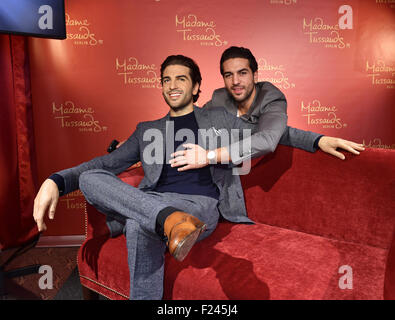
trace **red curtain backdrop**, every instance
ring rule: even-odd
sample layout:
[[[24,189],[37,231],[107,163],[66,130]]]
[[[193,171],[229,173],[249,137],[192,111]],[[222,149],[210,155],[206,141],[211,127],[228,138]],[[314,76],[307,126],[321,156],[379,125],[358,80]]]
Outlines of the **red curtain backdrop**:
[[[124,140],[131,134],[138,122],[157,118],[167,114],[168,108],[162,99],[159,80],[161,63],[168,55],[180,53],[194,58],[200,66],[203,78],[201,96],[198,102],[200,106],[209,100],[214,89],[224,85],[219,72],[220,54],[231,45],[244,46],[251,49],[259,62],[259,80],[271,81],[284,92],[288,100],[289,125],[303,129],[362,142],[371,147],[395,148],[395,133],[393,123],[395,116],[395,6],[392,1],[349,0],[346,7],[343,0],[320,1],[312,0],[233,0],[221,1],[149,0],[145,1],[111,0],[92,1],[88,0],[65,0],[67,40],[52,40],[33,38],[29,41],[38,178],[40,184],[53,172],[75,165],[104,153],[112,139]],[[84,233],[84,201],[80,192],[76,191],[60,199],[55,220],[48,222],[46,235],[78,235]]]
[[[0,155],[0,249],[17,246],[29,240],[37,234],[32,215],[33,201],[36,190],[35,183],[35,161],[31,95],[29,63],[27,47],[27,39],[23,37],[0,35],[0,79],[1,83],[0,90],[0,103],[1,107],[0,118],[0,144],[2,148]]]

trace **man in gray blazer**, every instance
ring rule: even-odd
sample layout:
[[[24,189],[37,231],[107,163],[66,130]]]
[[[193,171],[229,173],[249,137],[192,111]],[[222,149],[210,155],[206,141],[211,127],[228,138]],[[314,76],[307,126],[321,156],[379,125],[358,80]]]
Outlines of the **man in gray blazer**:
[[[113,227],[122,226],[127,240],[128,258],[130,273],[130,299],[162,299],[163,290],[164,254],[167,246],[171,254],[178,260],[183,260],[195,242],[209,236],[216,227],[220,213],[226,219],[233,222],[253,223],[247,216],[240,179],[229,164],[232,154],[239,154],[254,127],[229,113],[223,108],[201,109],[192,105],[198,98],[201,79],[199,68],[191,59],[183,56],[169,56],[161,66],[162,93],[171,111],[162,119],[139,123],[136,129],[124,144],[110,154],[98,157],[74,167],[57,172],[44,181],[35,199],[33,215],[40,232],[45,230],[44,216],[48,212],[49,218],[53,220],[59,197],[79,188],[89,203],[106,215],[110,231],[114,232]],[[145,175],[137,189],[121,181],[116,175],[141,160]],[[193,165],[195,170],[181,171],[179,167]]]
[[[258,65],[256,59],[249,49],[233,46],[226,49],[223,53],[220,60],[220,72],[223,78],[225,87],[215,90],[210,101],[203,106],[209,108],[222,105],[226,110],[247,122],[258,125],[257,131],[252,137],[252,156],[257,156],[274,151],[278,143],[300,148],[306,151],[313,152],[319,148],[323,151],[345,160],[344,154],[338,151],[337,147],[358,155],[364,149],[362,144],[334,137],[325,136],[309,131],[305,131],[287,126],[287,102],[283,93],[269,82],[258,82]]]

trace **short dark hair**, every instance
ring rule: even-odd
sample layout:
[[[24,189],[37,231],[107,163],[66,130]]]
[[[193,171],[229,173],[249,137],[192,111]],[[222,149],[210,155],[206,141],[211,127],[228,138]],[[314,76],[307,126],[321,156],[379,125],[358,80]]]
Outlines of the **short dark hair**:
[[[223,63],[228,60],[234,58],[243,58],[248,60],[250,68],[254,74],[258,69],[258,65],[256,60],[254,56],[249,49],[243,47],[239,47],[233,46],[225,50],[222,55],[220,61],[220,71],[222,76],[224,72],[223,69]]]
[[[171,55],[170,57],[169,55],[161,65],[160,71],[161,75],[161,82],[163,82],[163,73],[166,67],[170,65],[181,65],[189,68],[193,87],[197,82],[199,85],[199,89],[197,94],[193,96],[193,102],[196,102],[198,100],[200,92],[201,92],[200,87],[202,79],[199,67],[198,66],[193,59],[190,58],[182,55]]]

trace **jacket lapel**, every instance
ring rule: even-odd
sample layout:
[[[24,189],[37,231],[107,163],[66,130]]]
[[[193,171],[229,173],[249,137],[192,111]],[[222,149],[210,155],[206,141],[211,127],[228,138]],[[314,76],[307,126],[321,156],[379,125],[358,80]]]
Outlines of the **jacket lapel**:
[[[158,164],[156,161],[152,164],[146,166],[145,169],[146,175],[148,175],[150,180],[155,184],[159,179],[163,168],[163,164],[164,164],[166,160],[165,156],[166,150],[166,124],[169,119],[169,114],[166,115],[166,116],[160,119],[152,124],[152,128],[158,129],[159,130],[161,134],[162,144],[161,153],[161,162],[160,160]]]
[[[213,129],[213,124],[209,116],[209,111],[203,108],[195,107],[194,105],[194,111],[196,120],[198,124],[199,129],[204,129],[206,130]],[[217,178],[215,168],[214,166],[210,166],[210,171],[214,182],[216,182]],[[203,142],[203,136],[202,138],[200,131],[199,133],[199,137],[198,142],[199,140],[202,144]],[[202,145],[202,147],[208,148],[206,146]]]
[[[194,112],[196,120],[198,124],[199,129],[208,129],[213,126],[212,125],[210,120],[208,114],[205,109],[204,109],[194,106]]]

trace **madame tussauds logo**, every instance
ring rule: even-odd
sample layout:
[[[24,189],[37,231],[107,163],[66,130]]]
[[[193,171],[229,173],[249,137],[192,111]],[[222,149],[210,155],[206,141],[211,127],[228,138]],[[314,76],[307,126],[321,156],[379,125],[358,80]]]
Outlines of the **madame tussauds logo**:
[[[66,195],[60,199],[60,201],[65,203],[66,207],[66,209],[70,210],[77,209],[84,209],[85,207],[85,199],[81,191],[77,190]]]
[[[275,65],[268,63],[266,59],[260,58],[258,61],[258,81],[266,81],[270,82],[279,88],[284,89],[295,88],[295,84],[289,80],[288,76],[287,76],[285,67],[282,65]]]
[[[139,85],[143,88],[161,88],[161,82],[158,69],[155,64],[144,64],[139,62],[137,58],[133,57],[125,58],[119,58],[117,57],[115,61],[115,66],[117,74],[122,77],[124,85]]]
[[[323,106],[319,100],[314,100],[311,102],[306,103],[302,101],[301,106],[302,116],[307,118],[307,123],[310,127],[310,125],[317,125],[323,128],[329,128],[340,129],[348,126],[344,123],[343,123],[341,119],[337,115],[338,110],[336,106]]]
[[[65,13],[65,19],[68,32],[67,33],[67,40],[73,40],[73,45],[84,45],[95,46],[99,44],[103,44],[103,40],[97,40],[95,33],[93,33],[91,29],[91,25],[87,19],[74,19],[70,18],[69,14]]]
[[[395,0],[376,0],[376,4],[383,5],[389,5],[389,7],[393,9],[394,7],[395,9]]]
[[[176,31],[181,34],[184,41],[189,41],[198,42],[202,46],[224,46],[228,44],[228,42],[221,39],[221,35],[217,34],[215,21],[207,21],[199,20],[197,16],[193,14],[188,14],[190,15],[179,17],[177,14],[175,17],[175,25],[177,29]]]
[[[283,5],[292,5],[297,4],[297,0],[270,0],[270,4]]]
[[[365,71],[367,72],[367,76],[372,79],[372,85],[379,85],[386,86],[386,88],[393,89],[395,88],[395,66],[387,66],[385,62],[381,60],[377,61],[372,63],[366,62],[366,66]]]
[[[340,49],[349,48],[350,44],[345,42],[344,37],[340,35],[340,30],[338,25],[332,25],[324,23],[324,19],[320,18],[309,19],[303,18],[303,29],[304,33],[308,36],[309,43],[314,44],[322,44],[326,48],[336,48]]]
[[[373,148],[390,149],[395,149],[395,143],[393,144],[387,144],[383,143],[381,139],[380,138],[376,138],[374,139],[369,141],[369,143],[366,143],[364,139],[362,142],[365,147]]]
[[[52,104],[52,112],[54,119],[58,120],[61,128],[77,128],[81,132],[90,132],[97,133],[108,130],[106,126],[102,126],[100,122],[94,118],[94,112],[93,108],[89,107],[84,107],[76,106],[73,101],[66,101],[65,103],[61,103],[59,108],[54,101]]]
[[[337,24],[332,24],[325,22],[323,18],[319,17],[311,18],[303,18],[303,31],[311,44],[317,44],[322,45],[326,48],[337,48],[339,49],[350,48],[350,43],[346,42],[343,35],[343,30],[349,29],[353,29],[353,11],[351,6],[347,5],[343,5],[339,7],[338,12],[340,14]]]

